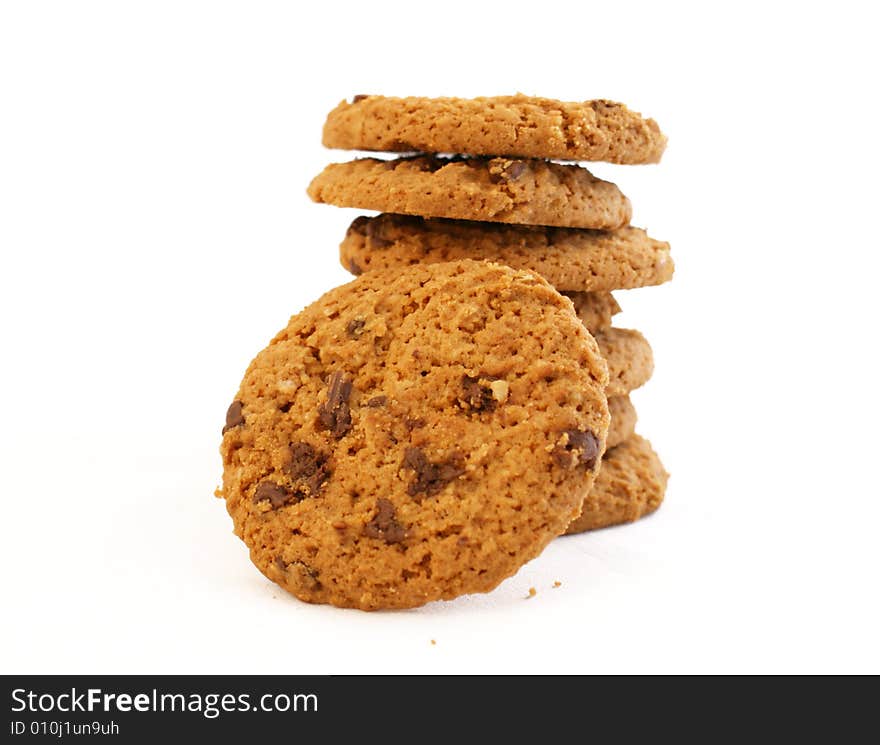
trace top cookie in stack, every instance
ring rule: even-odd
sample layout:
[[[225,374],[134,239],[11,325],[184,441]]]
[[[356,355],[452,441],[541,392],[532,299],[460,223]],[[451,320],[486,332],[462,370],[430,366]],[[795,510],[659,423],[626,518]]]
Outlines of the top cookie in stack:
[[[666,146],[666,139],[656,122],[628,109],[623,104],[602,100],[570,103],[519,94],[514,96],[482,97],[473,99],[410,97],[402,98],[356,95],[351,103],[343,101],[328,116],[323,133],[323,143],[327,148],[395,152],[460,153],[483,156],[498,156],[580,161],[601,161],[619,164],[639,164],[658,163]]]
[[[630,225],[631,203],[615,184],[596,178],[586,167],[568,161],[602,161],[619,164],[659,163],[667,141],[656,123],[618,103],[602,100],[571,103],[520,95],[469,99],[360,96],[341,103],[328,115],[322,135],[325,147],[403,154],[390,159],[363,158],[327,166],[311,183],[307,192],[315,202],[380,211],[380,216],[355,218],[340,247],[341,263],[353,274],[464,259],[490,260],[539,274],[572,300],[585,326],[594,335],[613,375],[606,391],[613,412],[608,457],[619,460],[617,471],[626,474],[630,481],[609,475],[584,504],[584,517],[569,532],[598,527],[635,518],[656,508],[665,488],[665,471],[647,442],[634,435],[635,415],[627,394],[647,381],[653,369],[652,348],[639,332],[609,327],[618,307],[609,291],[661,284],[670,280],[674,269],[668,244],[651,238],[644,230]],[[642,459],[625,458],[625,446]]]

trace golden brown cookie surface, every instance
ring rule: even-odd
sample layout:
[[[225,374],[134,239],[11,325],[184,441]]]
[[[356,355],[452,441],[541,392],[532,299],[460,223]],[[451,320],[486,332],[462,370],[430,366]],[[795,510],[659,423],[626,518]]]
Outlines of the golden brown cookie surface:
[[[433,217],[532,225],[550,225],[581,228],[614,229],[628,225],[631,215],[631,203],[614,184],[596,178],[585,168],[536,160],[514,160],[503,158],[449,158],[433,156],[415,156],[390,160],[367,158],[329,165],[309,184],[308,193],[315,202],[387,212]]]
[[[224,464],[223,493],[238,536],[248,545],[253,562],[269,578],[305,601],[366,609],[413,607],[434,600],[490,590],[534,556],[576,516],[604,447],[609,423],[606,367],[597,347],[566,301],[541,278],[498,265],[469,261],[372,273],[328,293],[293,318],[251,364],[228,414],[221,450]]]
[[[625,395],[619,395],[608,398],[608,404],[611,421],[608,433],[606,446],[608,451],[633,436],[637,422],[637,413],[629,397]]]
[[[632,522],[657,510],[664,498],[669,475],[648,441],[638,435],[634,435],[625,442],[608,450],[603,458],[600,472],[591,491],[585,500],[581,514],[569,526],[565,534],[572,534],[628,522]]]
[[[485,97],[472,99],[411,97],[355,96],[353,102],[342,101],[328,116],[323,131],[323,144],[332,148],[400,152],[414,151],[596,161],[630,164],[659,162],[667,141],[656,123],[621,104],[605,100],[566,102],[518,94],[514,96]]]
[[[373,218],[359,217],[352,222],[340,247],[340,261],[346,269],[356,275],[369,271],[421,263],[434,263],[464,259],[497,261],[514,268],[537,272],[560,291],[596,292],[663,284],[672,278],[674,267],[668,243],[652,239],[640,228],[627,227],[611,232],[573,229],[523,226],[459,220],[429,219],[399,214],[383,214]]]
[[[607,292],[563,292],[562,294],[572,300],[577,316],[588,330],[592,333],[610,326],[612,322],[612,317],[622,310],[611,293]]]
[[[654,368],[653,353],[649,343],[641,333],[635,330],[612,327],[598,330],[593,334],[608,365],[609,379],[607,393],[609,397],[622,396],[642,386],[650,379]]]

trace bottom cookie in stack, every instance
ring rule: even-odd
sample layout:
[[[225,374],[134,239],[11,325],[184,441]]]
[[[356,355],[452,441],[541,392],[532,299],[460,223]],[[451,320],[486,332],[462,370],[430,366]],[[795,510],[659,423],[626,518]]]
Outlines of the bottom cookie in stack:
[[[569,535],[634,521],[652,513],[658,509],[663,500],[669,475],[648,441],[634,433],[622,443],[608,449],[603,457],[601,468],[592,488],[584,502],[580,516],[570,523],[564,535]],[[612,413],[612,432],[615,427]]]
[[[655,511],[663,500],[668,476],[660,460],[648,441],[635,434],[637,414],[627,393],[644,385],[653,374],[653,353],[646,338],[639,331],[611,327],[612,317],[621,310],[612,295],[606,292],[566,292],[579,318],[595,338],[608,367],[609,381],[606,391],[611,419],[602,466],[591,491],[585,500],[581,515],[570,524],[565,536],[634,521]]]

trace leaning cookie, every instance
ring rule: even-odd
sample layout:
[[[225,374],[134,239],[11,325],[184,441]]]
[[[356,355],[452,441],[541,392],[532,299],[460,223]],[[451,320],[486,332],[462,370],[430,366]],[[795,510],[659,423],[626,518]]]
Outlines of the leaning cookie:
[[[596,178],[586,169],[576,165],[563,165],[540,160],[513,160],[502,158],[415,156],[390,160],[367,158],[329,165],[309,185],[308,194],[315,202],[388,212],[476,221],[602,229],[613,229],[628,225],[631,215],[631,203],[614,184]]]
[[[343,101],[328,115],[323,131],[323,145],[333,148],[401,152],[414,151],[595,161],[630,164],[659,162],[667,141],[654,120],[645,118],[621,104],[605,100],[566,102],[518,94],[514,96],[483,97],[474,99],[409,97],[403,98],[358,95],[351,103]]]
[[[292,319],[251,364],[227,414],[221,449],[224,467],[222,493],[236,530],[260,571],[303,601],[364,609],[407,608],[468,593],[489,591],[537,554],[577,516],[604,449],[610,420],[606,400],[607,370],[596,343],[576,317],[571,304],[539,277],[495,264],[466,261],[372,273],[328,293]]]
[[[642,228],[626,227],[611,232],[573,229],[519,226],[457,220],[431,219],[394,214],[383,214],[373,218],[359,217],[352,222],[340,247],[340,260],[345,268],[356,275],[372,270],[398,268],[418,263],[433,263],[467,259],[496,261],[515,268],[538,272],[560,291],[577,292],[595,292],[658,285],[671,280],[674,269],[669,244],[649,237]]]
[[[602,460],[601,469],[592,489],[584,502],[581,515],[570,524],[566,531],[568,535],[633,521],[655,512],[663,501],[669,476],[658,456],[646,439],[635,435],[624,443],[607,451]]]
[[[599,329],[593,334],[608,365],[609,377],[607,392],[608,397],[625,395],[643,386],[651,377],[654,368],[653,353],[650,345],[643,335],[636,330],[615,328]]]
[[[608,403],[611,420],[607,438],[606,446],[608,450],[615,447],[633,436],[637,422],[637,413],[629,397],[625,395],[620,395],[609,397]]]

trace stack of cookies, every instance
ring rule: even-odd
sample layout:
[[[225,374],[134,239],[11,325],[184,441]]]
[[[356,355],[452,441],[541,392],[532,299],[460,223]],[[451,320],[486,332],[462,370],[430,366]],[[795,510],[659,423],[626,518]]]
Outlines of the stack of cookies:
[[[559,536],[633,520],[656,509],[664,495],[667,475],[648,442],[634,434],[636,416],[628,394],[646,382],[652,373],[652,351],[640,333],[610,326],[619,308],[609,291],[662,283],[673,275],[668,245],[629,225],[630,203],[615,186],[564,160],[602,159],[620,163],[655,162],[666,142],[654,123],[610,102],[571,104],[518,97],[487,99],[391,99],[372,96],[341,104],[328,118],[323,139],[331,147],[416,153],[388,160],[365,159],[329,166],[308,188],[314,200],[381,211],[378,216],[356,218],[342,244],[342,263],[358,278],[327,293],[294,317],[252,361],[226,414],[222,443],[223,485],[219,492],[254,563],[264,575],[304,601],[368,610],[411,607],[495,588]]]
[[[355,218],[341,245],[341,262],[353,275],[465,259],[492,261],[539,274],[572,302],[577,315],[595,339],[608,366],[609,380],[606,390],[611,419],[601,470],[579,517],[568,526],[569,534],[631,521],[657,510],[665,492],[667,473],[648,441],[635,434],[636,413],[628,394],[645,384],[653,372],[652,350],[640,332],[611,326],[613,316],[621,310],[610,291],[664,284],[674,272],[668,244],[649,237],[644,230],[630,225],[631,204],[615,184],[598,179],[585,168],[569,161],[603,161],[619,164],[658,163],[667,142],[656,123],[617,103],[602,100],[570,103],[519,95],[476,99],[355,96],[352,102],[343,101],[330,113],[324,126],[323,143],[332,148],[407,154],[389,159],[366,158],[330,165],[311,182],[308,193],[315,202],[379,211],[379,216]]]

